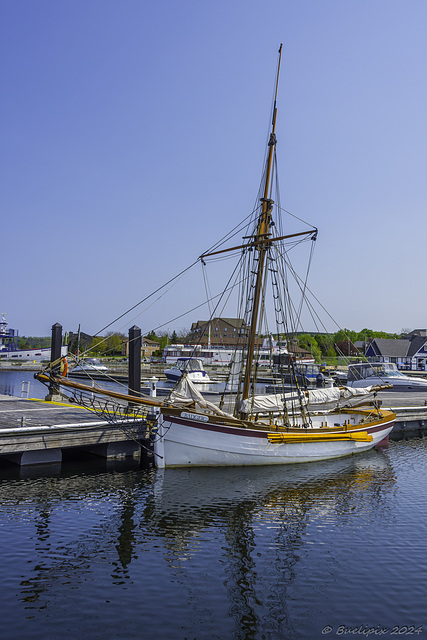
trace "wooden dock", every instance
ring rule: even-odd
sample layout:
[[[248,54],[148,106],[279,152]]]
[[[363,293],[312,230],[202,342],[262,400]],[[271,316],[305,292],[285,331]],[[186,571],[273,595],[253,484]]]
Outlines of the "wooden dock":
[[[396,420],[394,428],[389,437],[390,440],[397,440],[406,439],[414,437],[425,437],[427,434],[427,392],[419,391],[400,391],[391,390],[378,393],[378,398],[381,402],[383,407],[392,409],[396,414]]]
[[[141,445],[145,447],[150,444],[147,440],[147,424],[145,420],[124,422],[113,424],[101,419],[88,410],[73,405],[5,396],[0,396],[0,465],[3,458],[22,466],[36,464],[61,463],[63,451],[69,449],[82,450],[108,459],[141,458]]]

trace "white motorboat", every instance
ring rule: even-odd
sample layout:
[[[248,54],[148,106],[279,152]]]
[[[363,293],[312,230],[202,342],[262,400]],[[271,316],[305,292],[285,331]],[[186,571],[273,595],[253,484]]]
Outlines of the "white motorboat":
[[[71,370],[69,375],[73,375],[75,372],[80,374],[85,373],[89,374],[92,373],[104,373],[109,370],[106,366],[102,364],[98,358],[86,358],[79,361],[79,363]]]
[[[210,379],[204,368],[202,361],[197,358],[183,358],[178,358],[174,367],[170,369],[166,369],[164,373],[167,379],[172,382],[176,382],[180,380],[185,372],[189,380],[196,383],[209,383]]]
[[[373,363],[365,362],[363,363],[357,363],[349,365],[347,380],[346,384],[348,387],[359,388],[378,385],[391,385],[396,390],[410,390],[427,391],[427,378],[423,378],[407,375],[397,369],[396,363]]]
[[[1,313],[0,328],[0,359],[11,360],[41,362],[46,361],[50,361],[51,357],[51,347],[20,349],[18,347],[18,330],[9,328],[5,313]],[[65,346],[61,346],[61,356],[63,357],[67,355],[68,347],[64,345]]]

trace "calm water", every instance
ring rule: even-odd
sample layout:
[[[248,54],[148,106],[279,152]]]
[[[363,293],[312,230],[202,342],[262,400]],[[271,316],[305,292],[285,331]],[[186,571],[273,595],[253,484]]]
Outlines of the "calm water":
[[[370,628],[385,636],[426,637],[427,567],[427,439],[391,443],[388,449],[331,462],[276,468],[259,468],[168,470],[106,469],[103,461],[96,470],[90,460],[64,463],[60,473],[21,476],[18,467],[0,467],[1,600],[0,638],[9,640],[142,639],[307,639],[366,636]]]
[[[47,394],[47,387],[43,384],[34,378],[34,372],[30,371],[20,371],[19,369],[15,371],[5,370],[0,370],[0,395],[8,395],[20,397],[23,389],[25,398],[28,392],[28,397],[33,398],[44,399]],[[97,382],[95,383],[104,386],[117,388],[118,390],[127,392],[126,386],[117,384],[110,382]],[[87,384],[91,384],[91,380],[82,380]],[[29,382],[29,388],[27,385]]]
[[[6,370],[0,370],[0,395],[8,395],[20,397],[23,387],[22,383],[24,382],[24,397],[27,397],[27,389],[29,398],[35,398],[44,399],[47,393],[47,390],[45,385],[34,379],[34,372],[28,371],[20,371],[19,369],[14,371]],[[196,385],[197,388],[204,393],[212,392],[216,395],[224,390],[225,383],[214,382],[211,384],[204,384]],[[103,381],[95,381],[95,384],[108,388],[112,388],[119,391],[127,393],[127,388],[126,384],[120,384],[109,381],[101,380]],[[174,384],[165,380],[160,380],[157,384],[160,396],[161,388],[171,390],[174,386]],[[266,384],[258,384],[256,390],[260,393],[265,393]],[[88,378],[87,380],[76,380],[90,385],[92,383]],[[148,387],[145,392],[148,396]],[[26,384],[29,383],[29,388]]]
[[[0,370],[0,395],[10,395],[18,397],[21,397],[22,385],[23,382],[29,382],[29,397],[38,398],[44,398],[46,395],[46,387],[38,381],[34,379],[34,373],[30,371],[20,371]],[[25,390],[27,390],[28,386],[25,386]]]

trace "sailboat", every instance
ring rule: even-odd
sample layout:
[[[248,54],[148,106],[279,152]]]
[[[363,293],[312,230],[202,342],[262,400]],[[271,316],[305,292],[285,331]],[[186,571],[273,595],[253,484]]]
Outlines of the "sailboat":
[[[300,326],[302,302],[298,305],[292,299],[289,280],[294,275],[303,301],[307,289],[306,282],[297,277],[291,264],[289,255],[292,249],[306,241],[316,242],[317,227],[286,234],[283,225],[283,210],[278,203],[276,148],[277,99],[282,49],[280,45],[275,85],[271,124],[266,152],[265,166],[258,197],[258,203],[249,217],[221,242],[199,256],[202,265],[220,258],[235,257],[237,264],[223,294],[228,299],[232,289],[238,292],[238,311],[243,321],[235,353],[230,366],[229,379],[218,402],[211,401],[202,395],[184,372],[176,386],[165,399],[139,397],[70,381],[52,370],[36,375],[43,382],[74,389],[81,404],[84,393],[107,395],[118,403],[129,402],[133,408],[139,405],[151,410],[155,460],[157,467],[268,465],[309,462],[337,458],[363,452],[386,440],[393,427],[396,414],[381,407],[377,401],[375,388],[351,389],[344,387],[305,389],[300,384],[291,347],[286,358],[289,379],[295,381],[291,388],[279,388],[270,395],[260,394],[256,382],[261,335],[272,335],[268,317],[269,304],[281,338],[286,335],[289,348]],[[120,415],[124,424],[131,416],[110,409],[105,411],[105,419]],[[272,288],[271,297],[267,292],[268,281]],[[234,237],[241,234],[237,245]]]

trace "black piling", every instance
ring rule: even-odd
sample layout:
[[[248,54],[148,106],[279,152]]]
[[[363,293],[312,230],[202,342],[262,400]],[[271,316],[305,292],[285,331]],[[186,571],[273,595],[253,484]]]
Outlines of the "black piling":
[[[61,358],[62,336],[62,324],[57,323],[52,326],[51,341],[51,363],[52,363]],[[59,394],[59,386],[53,383],[49,385],[49,393],[47,397],[46,395],[46,400],[51,400]],[[60,372],[60,363],[59,363],[52,367],[52,373],[54,376],[58,376]]]
[[[129,394],[140,397],[141,393],[141,349],[142,345],[141,334],[141,329],[135,325],[129,329],[129,347],[128,370],[128,386]]]

